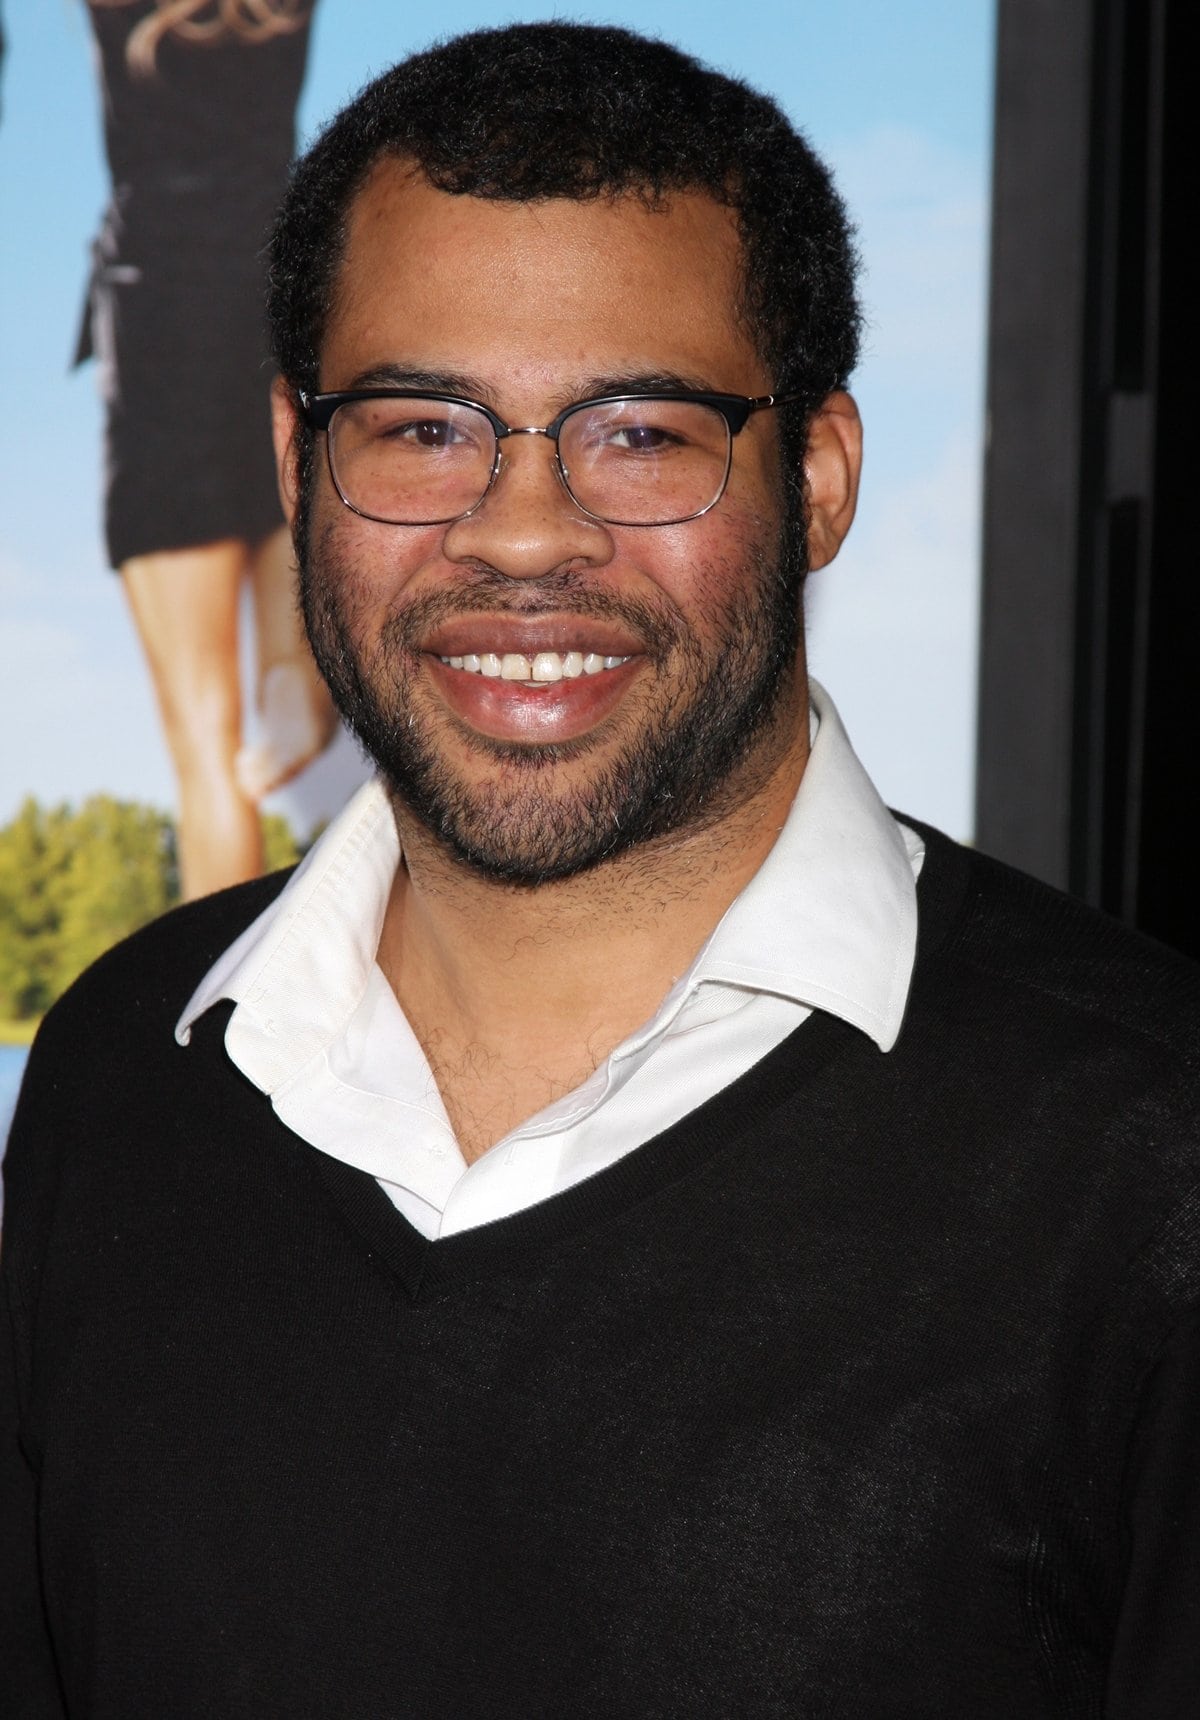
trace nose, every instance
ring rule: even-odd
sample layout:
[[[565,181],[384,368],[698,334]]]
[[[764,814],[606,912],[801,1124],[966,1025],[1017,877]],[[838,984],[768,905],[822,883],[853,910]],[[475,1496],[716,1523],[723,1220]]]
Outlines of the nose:
[[[609,528],[581,512],[561,483],[554,442],[543,435],[517,432],[502,443],[499,470],[489,493],[470,516],[452,523],[445,532],[442,549],[449,560],[482,562],[513,579],[535,579],[570,566],[600,567],[610,561],[615,550]]]

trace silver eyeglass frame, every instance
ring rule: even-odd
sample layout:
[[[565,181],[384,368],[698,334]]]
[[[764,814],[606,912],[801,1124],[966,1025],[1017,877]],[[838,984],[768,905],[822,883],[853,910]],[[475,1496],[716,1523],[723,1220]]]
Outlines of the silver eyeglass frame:
[[[503,442],[511,436],[545,436],[554,443],[556,476],[573,505],[586,517],[599,523],[630,529],[650,529],[690,522],[709,513],[723,499],[732,467],[733,441],[755,412],[790,405],[803,397],[797,394],[770,394],[758,397],[688,390],[660,390],[599,396],[572,403],[545,426],[510,426],[489,407],[471,398],[430,390],[382,386],[329,392],[295,391],[302,418],[311,429],[325,433],[327,463],[332,483],[342,503],[360,517],[385,525],[421,527],[454,524],[471,517],[483,504],[496,484],[503,462]],[[726,459],[720,485],[714,498],[702,508],[676,518],[650,522],[613,519],[587,508],[572,491],[569,472],[562,458],[559,439],[564,422],[581,411],[631,400],[685,402],[711,408],[723,418],[727,429]],[[474,409],[490,423],[497,443],[488,482],[473,507],[453,515],[430,520],[402,521],[367,512],[351,501],[344,491],[336,469],[330,427],[337,411],[348,404],[379,399],[409,399]]]

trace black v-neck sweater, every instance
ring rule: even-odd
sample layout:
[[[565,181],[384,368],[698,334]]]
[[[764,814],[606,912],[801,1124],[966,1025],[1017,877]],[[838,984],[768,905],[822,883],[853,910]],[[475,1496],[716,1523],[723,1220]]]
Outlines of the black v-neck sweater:
[[[172,1024],[206,968],[279,885],[269,880],[177,911],[104,958],[50,1016],[34,1051],[9,1150],[4,1274],[18,1389],[2,1444],[0,1713],[122,1720],[467,1720],[474,1716],[1016,1720],[1195,1720],[1200,1713],[1200,1152],[1196,1078],[1200,993],[1194,968],[1025,878],[928,834],[916,974],[902,1037],[886,1056],[858,1031],[820,1013],[697,1112],[594,1178],[524,1213],[437,1243],[417,1235],[371,1179],[298,1141],[224,1055],[220,1007],[178,1048]]]

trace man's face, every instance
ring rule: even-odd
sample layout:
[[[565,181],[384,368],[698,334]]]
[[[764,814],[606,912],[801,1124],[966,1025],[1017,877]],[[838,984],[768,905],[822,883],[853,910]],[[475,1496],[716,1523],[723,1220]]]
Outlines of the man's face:
[[[803,533],[785,530],[775,413],[756,414],[736,440],[727,492],[712,512],[681,524],[643,528],[606,525],[583,514],[556,480],[553,445],[541,436],[508,439],[498,481],[475,513],[448,525],[396,526],[366,521],[340,503],[320,447],[301,522],[302,588],[314,653],[340,704],[402,805],[485,876],[527,883],[573,874],[633,844],[718,820],[767,782],[794,739],[802,704],[798,656]],[[630,199],[514,205],[446,195],[396,163],[380,164],[357,199],[321,361],[322,390],[388,383],[462,395],[486,404],[512,426],[543,425],[575,400],[655,384],[752,395],[769,392],[772,383],[736,315],[740,254],[730,215],[704,195],[679,195],[661,212]],[[483,674],[474,661],[542,655],[617,661],[598,671],[541,682]]]

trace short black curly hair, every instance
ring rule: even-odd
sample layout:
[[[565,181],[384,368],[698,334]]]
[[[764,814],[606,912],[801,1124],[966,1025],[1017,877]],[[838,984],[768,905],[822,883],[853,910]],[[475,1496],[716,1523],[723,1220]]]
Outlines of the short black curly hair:
[[[514,202],[635,195],[652,207],[679,191],[703,191],[735,212],[744,252],[743,318],[777,390],[801,395],[800,426],[831,390],[845,385],[856,362],[861,320],[855,285],[857,261],[845,209],[825,167],[775,103],[745,84],[709,69],[672,46],[617,28],[547,21],[483,30],[450,39],[402,62],[370,84],[332,121],[295,168],[271,239],[268,313],[275,358],[284,377],[297,387],[316,388],[321,348],[354,197],[377,159],[391,157],[414,162],[433,185],[449,193]]]

